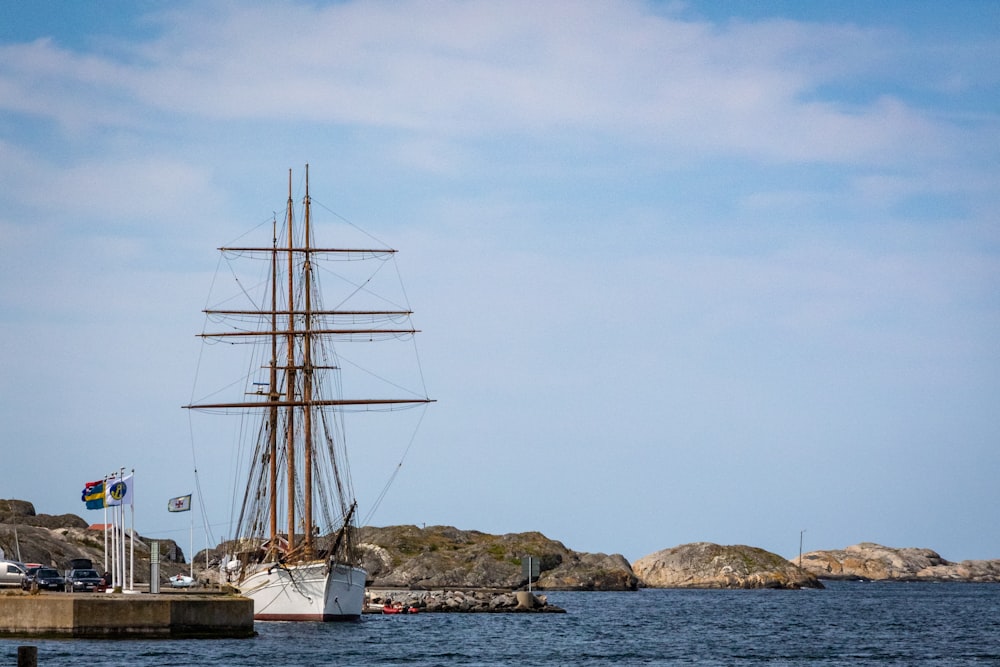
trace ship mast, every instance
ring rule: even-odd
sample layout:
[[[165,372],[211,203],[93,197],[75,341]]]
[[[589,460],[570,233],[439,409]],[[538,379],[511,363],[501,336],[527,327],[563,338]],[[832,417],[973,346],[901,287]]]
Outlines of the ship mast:
[[[276,404],[278,397],[277,363],[278,351],[278,335],[271,333],[271,354],[268,390],[269,412],[268,447],[268,474],[269,478],[268,509],[270,555],[273,559],[277,552],[278,532],[277,521],[277,435],[279,410]],[[271,331],[277,332],[277,261],[278,257],[277,240],[277,226],[275,221],[272,227],[271,280]]]
[[[289,403],[286,416],[287,422],[286,454],[287,476],[287,552],[292,552],[295,547],[295,469],[294,414],[296,369],[295,358],[295,325],[294,272],[295,248],[293,223],[292,172],[290,168],[289,173],[289,191],[287,205],[287,235],[288,241],[287,254],[288,302],[286,341],[287,350],[286,385],[286,399]]]
[[[304,558],[309,559],[313,558],[312,537],[312,446],[313,442],[312,433],[312,382],[313,378],[312,351],[311,273],[310,238],[310,206],[308,163],[305,170],[304,229],[304,264],[303,269],[304,291],[304,303],[303,368],[303,401],[305,405],[303,415],[303,446],[304,464],[303,468],[304,498],[303,515],[304,537]]]
[[[313,299],[313,260],[318,256],[336,255],[374,257],[393,254],[397,251],[385,248],[334,248],[313,246],[308,166],[306,165],[302,237],[296,241],[292,173],[289,169],[286,225],[288,244],[280,245],[277,221],[273,225],[271,247],[222,247],[219,251],[265,255],[270,261],[270,307],[241,309],[205,309],[204,313],[225,318],[257,317],[260,327],[198,334],[203,339],[246,341],[271,344],[267,396],[230,402],[194,403],[182,407],[201,410],[263,410],[267,421],[266,437],[257,465],[267,459],[266,473],[262,469],[261,485],[266,484],[267,499],[256,519],[240,517],[240,524],[247,528],[251,523],[268,532],[267,560],[298,554],[298,558],[309,560],[317,556],[313,490],[317,452],[314,441],[314,411],[327,408],[388,407],[434,402],[427,397],[383,398],[326,397],[317,385],[316,371],[332,367],[315,365],[318,350],[313,349],[326,338],[345,339],[406,336],[419,333],[413,326],[393,327],[391,322],[411,316],[411,310],[326,310]],[[286,486],[286,547],[280,546],[279,512],[282,477]],[[370,318],[369,326],[335,325],[336,318]],[[287,304],[279,305],[281,271],[287,271]],[[285,452],[281,451],[278,438],[284,428]],[[297,492],[302,491],[302,503],[296,508]],[[296,261],[301,259],[301,275],[297,275]],[[354,512],[353,505],[343,520],[348,521]],[[297,545],[296,527],[304,539]],[[301,424],[295,425],[301,407]],[[283,255],[288,267],[280,266]],[[298,477],[297,465],[301,467],[301,481]],[[303,290],[296,300],[297,289]]]

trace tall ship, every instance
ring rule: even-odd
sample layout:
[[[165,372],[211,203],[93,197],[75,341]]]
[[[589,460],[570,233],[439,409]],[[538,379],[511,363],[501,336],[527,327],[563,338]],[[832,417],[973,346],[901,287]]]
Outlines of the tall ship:
[[[396,411],[433,402],[422,389],[414,391],[392,382],[364,382],[361,389],[387,388],[398,396],[349,395],[344,371],[357,363],[340,352],[341,347],[411,340],[416,333],[408,306],[371,298],[369,283],[396,251],[373,242],[367,246],[319,246],[315,239],[308,166],[305,170],[305,195],[298,210],[293,199],[292,173],[289,169],[287,208],[281,221],[274,215],[270,245],[220,247],[225,263],[258,261],[255,279],[238,282],[237,297],[205,309],[206,321],[219,329],[198,334],[208,343],[227,343],[222,350],[239,348],[245,374],[233,385],[240,394],[219,399],[221,391],[183,407],[193,410],[239,416],[239,432],[248,445],[238,456],[241,498],[234,502],[234,537],[228,541],[224,570],[230,583],[254,602],[254,619],[265,621],[340,621],[361,618],[367,577],[357,544],[358,506],[347,462],[348,414]],[[348,279],[339,271],[319,267],[337,262],[376,264],[368,278]],[[338,284],[332,307],[325,306],[321,281]]]

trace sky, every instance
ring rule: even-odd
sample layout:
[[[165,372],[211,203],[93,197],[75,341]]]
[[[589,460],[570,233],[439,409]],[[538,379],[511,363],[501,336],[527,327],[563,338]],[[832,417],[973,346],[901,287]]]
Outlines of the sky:
[[[83,484],[121,466],[135,471],[136,528],[142,535],[185,540],[197,517],[195,548],[228,533],[234,487],[228,435],[200,435],[186,409],[203,352],[198,334],[218,261],[217,250],[284,209],[288,175],[309,163],[313,199],[392,246],[420,334],[417,345],[430,405],[412,442],[352,456],[361,511],[371,525],[445,525],[497,534],[537,530],[577,551],[620,553],[630,560],[696,540],[757,546],[785,556],[863,542],[934,549],[949,560],[1000,558],[1000,288],[1000,5],[994,2],[399,2],[37,1],[0,9],[0,340],[1,497],[30,500],[38,512],[101,519],[79,500]],[[197,490],[197,513],[167,514],[167,499]],[[378,508],[373,501],[394,470],[396,479]]]

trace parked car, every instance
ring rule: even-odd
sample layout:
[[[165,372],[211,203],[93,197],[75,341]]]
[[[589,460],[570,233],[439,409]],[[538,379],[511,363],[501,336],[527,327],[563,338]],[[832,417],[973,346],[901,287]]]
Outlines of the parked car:
[[[0,561],[0,586],[21,586],[26,573],[25,569],[21,564],[10,561]]]
[[[104,580],[102,576],[98,574],[96,570],[92,569],[74,569],[69,571],[66,577],[67,591],[71,585],[74,592],[104,590]]]
[[[65,585],[65,579],[56,569],[48,567],[40,567],[26,576],[21,585],[24,590],[29,590],[32,586],[37,584],[38,590],[55,590],[60,591],[64,589]]]

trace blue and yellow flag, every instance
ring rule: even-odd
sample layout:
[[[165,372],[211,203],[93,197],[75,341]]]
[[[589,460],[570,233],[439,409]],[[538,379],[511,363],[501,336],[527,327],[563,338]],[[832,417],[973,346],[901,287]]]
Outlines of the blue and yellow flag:
[[[105,497],[104,480],[93,482],[88,482],[84,487],[81,498],[86,504],[87,509],[103,509],[105,506]]]

